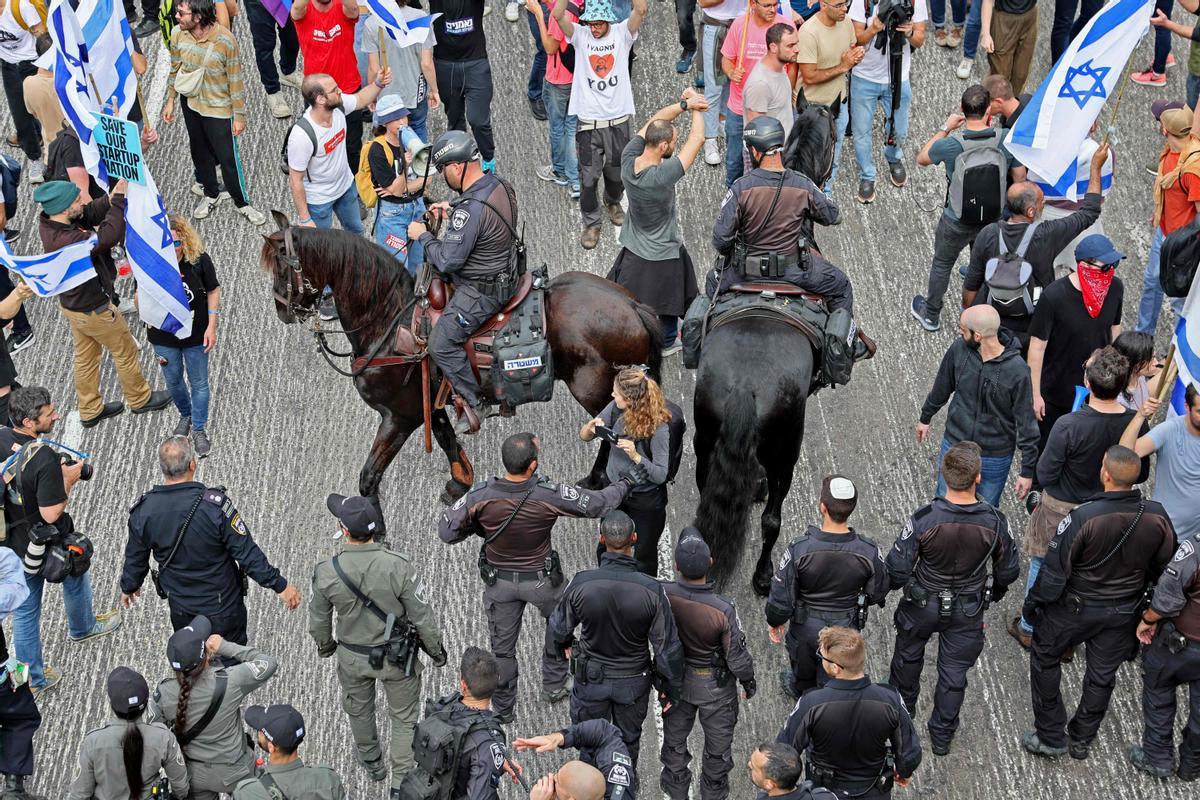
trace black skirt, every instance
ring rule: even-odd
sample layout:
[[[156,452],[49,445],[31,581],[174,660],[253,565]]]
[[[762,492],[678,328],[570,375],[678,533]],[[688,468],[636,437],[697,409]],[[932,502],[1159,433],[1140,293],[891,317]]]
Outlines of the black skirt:
[[[698,293],[698,288],[692,261],[685,248],[681,246],[679,258],[657,261],[644,260],[626,247],[621,249],[613,266],[606,278],[627,289],[641,302],[651,307],[660,316],[683,316]]]

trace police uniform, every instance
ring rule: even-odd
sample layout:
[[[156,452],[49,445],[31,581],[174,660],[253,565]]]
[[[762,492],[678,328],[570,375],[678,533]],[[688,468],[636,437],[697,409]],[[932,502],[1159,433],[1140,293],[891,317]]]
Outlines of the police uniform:
[[[635,800],[637,780],[632,758],[618,728],[607,720],[594,719],[575,724],[561,730],[564,741],[563,747],[577,748],[580,752],[580,759],[600,771],[606,780],[604,800]]]
[[[359,761],[371,771],[382,770],[382,756],[375,714],[376,682],[381,683],[386,695],[391,726],[390,755],[393,788],[399,787],[403,774],[413,767],[412,745],[414,726],[419,716],[421,661],[414,656],[412,674],[406,677],[403,666],[384,658],[372,667],[371,650],[384,644],[388,638],[385,621],[378,618],[339,576],[331,558],[319,563],[313,573],[308,629],[317,646],[319,657],[337,656],[337,677],[343,690],[342,705],[349,718]],[[395,614],[398,623],[406,619],[416,627],[424,650],[444,660],[441,637],[430,607],[421,595],[422,587],[407,556],[389,550],[377,542],[341,545],[335,558],[349,580],[385,614]],[[333,615],[337,610],[337,634],[334,638]]]
[[[1146,587],[1156,581],[1172,557],[1175,546],[1175,532],[1163,507],[1135,490],[1101,492],[1074,509],[1062,520],[1024,605],[1024,616],[1034,624],[1030,663],[1031,688],[1037,740],[1045,747],[1064,748],[1069,735],[1072,748],[1086,752],[1107,710],[1120,664],[1135,657],[1139,646],[1136,638],[1137,612]],[[1061,695],[1061,657],[1064,651],[1087,641],[1087,662],[1080,703],[1068,727]]]
[[[534,475],[524,481],[515,482],[499,477],[480,483],[443,513],[439,526],[439,536],[446,543],[458,543],[478,534],[490,542],[481,546],[480,567],[485,580],[484,601],[493,652],[499,664],[499,684],[492,698],[492,709],[503,722],[511,719],[517,695],[518,667],[516,652],[525,606],[532,603],[547,621],[564,590],[563,576],[557,553],[551,548],[551,535],[554,524],[560,516],[598,518],[618,507],[628,492],[627,483],[617,482],[597,493]],[[568,666],[561,653],[550,646],[548,625],[542,659],[543,696],[562,692],[568,677]]]
[[[957,728],[969,671],[981,654],[985,641],[984,611],[992,601],[1000,600],[1020,573],[1018,557],[1005,516],[985,501],[960,506],[940,497],[912,514],[886,560],[892,588],[905,589],[894,616],[896,635],[889,681],[900,693],[908,709],[916,709],[926,645],[933,634],[938,634],[938,677],[928,729],[935,750],[947,748]]]
[[[464,738],[452,796],[457,800],[499,800],[498,786],[506,759],[506,742],[503,732],[491,711],[468,707],[461,700],[461,696],[457,696],[450,705],[450,715],[452,723],[459,723],[474,717],[484,717],[492,720],[492,724],[477,727]]]
[[[572,578],[551,618],[550,631],[557,653],[571,646],[575,680],[570,700],[570,717],[573,724],[590,719],[609,719],[619,728],[636,768],[640,738],[653,682],[673,702],[681,696],[683,654],[666,594],[656,580],[639,572],[636,559],[619,551],[602,554],[599,568],[580,572]],[[573,639],[576,627],[582,627],[579,642]],[[648,650],[651,646],[655,649],[653,663]]]
[[[285,798],[311,800],[344,800],[346,793],[342,780],[330,767],[306,765],[300,757],[285,763],[275,763],[269,760],[258,775],[241,781],[233,792],[233,800],[279,800],[279,793]],[[246,724],[250,729],[261,733],[269,743],[294,754],[305,737],[306,729],[302,715],[290,705],[276,704],[268,706],[252,706],[245,711]]]
[[[1189,713],[1179,754],[1178,776],[1186,781],[1200,778],[1200,737],[1195,736],[1200,727],[1200,533],[1183,541],[1159,579],[1150,608],[1164,619],[1158,625],[1152,644],[1144,649],[1142,654],[1144,727],[1142,749],[1149,764],[1167,774],[1173,771],[1174,732],[1177,692],[1179,685],[1189,685]]]
[[[120,579],[121,591],[128,596],[141,589],[149,570],[151,553],[159,566],[170,557],[168,567],[159,569],[160,586],[167,596],[173,630],[179,630],[199,614],[207,617],[214,631],[233,643],[248,644],[247,614],[243,593],[243,573],[264,587],[279,594],[289,582],[270,562],[251,536],[247,526],[222,486],[207,487],[197,480],[157,486],[143,495],[130,507],[124,565]],[[181,538],[181,528],[190,515],[190,521]],[[170,556],[178,540],[178,549]]]
[[[847,534],[824,531],[814,525],[810,526],[788,546],[773,577],[765,612],[768,625],[774,628],[790,622],[785,642],[791,666],[790,682],[793,696],[797,697],[815,686],[824,685],[828,677],[815,655],[820,630],[830,625],[860,629],[865,625],[867,606],[883,605],[889,586],[883,556],[875,542],[853,531]]]
[[[473,406],[480,405],[480,390],[464,349],[466,341],[485,321],[499,311],[514,289],[517,276],[513,273],[512,253],[517,223],[517,203],[515,193],[508,181],[486,172],[452,203],[444,238],[439,240],[427,231],[418,238],[424,249],[425,261],[454,284],[455,290],[430,336],[429,352],[463,401]]]
[[[839,797],[860,800],[885,800],[891,797],[893,774],[908,779],[921,763],[922,749],[910,717],[899,694],[890,687],[873,683],[865,676],[857,679],[830,679],[824,686],[805,693],[795,705],[776,741],[791,745],[806,757],[807,777],[817,785],[833,791]]]

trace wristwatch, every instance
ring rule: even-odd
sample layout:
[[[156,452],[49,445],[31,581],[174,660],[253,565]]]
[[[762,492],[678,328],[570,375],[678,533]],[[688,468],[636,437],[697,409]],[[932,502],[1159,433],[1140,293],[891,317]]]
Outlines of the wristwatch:
[[[939,131],[943,133],[945,135],[950,135],[951,131],[948,127],[944,126],[940,128],[939,127]]]
[[[686,99],[680,100],[680,107],[682,111],[688,111],[688,103]]]

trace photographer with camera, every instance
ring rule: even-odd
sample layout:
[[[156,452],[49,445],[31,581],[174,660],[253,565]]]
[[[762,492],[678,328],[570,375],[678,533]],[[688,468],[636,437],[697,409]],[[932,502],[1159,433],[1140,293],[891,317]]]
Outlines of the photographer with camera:
[[[385,526],[379,510],[367,497],[330,494],[325,505],[338,520],[339,549],[336,555],[317,564],[312,578],[313,596],[310,602],[308,630],[322,659],[336,654],[338,679],[343,691],[342,705],[348,716],[358,758],[375,782],[389,777],[389,766],[382,755],[375,711],[377,681],[383,685],[391,724],[390,751],[391,795],[396,797],[405,774],[414,769],[413,739],[420,708],[421,665],[415,651],[422,648],[439,667],[448,660],[434,614],[422,594],[422,583],[407,555],[389,550],[374,538]],[[337,639],[334,635],[333,617],[337,611]]]
[[[29,665],[30,684],[35,698],[61,681],[61,673],[44,665],[40,633],[40,619],[45,582],[62,583],[70,641],[81,642],[111,633],[122,624],[118,609],[97,616],[93,611],[92,590],[88,572],[92,546],[88,539],[75,531],[71,516],[66,511],[68,498],[78,481],[92,478],[92,466],[74,458],[83,456],[45,438],[60,417],[47,389],[31,386],[18,388],[9,395],[10,418],[15,422],[13,428],[0,428],[0,453],[6,454],[3,470],[5,487],[4,512],[6,527],[4,544],[14,550],[23,561],[29,596],[13,613],[13,633],[16,658]]]
[[[912,95],[909,77],[913,51],[925,42],[926,0],[852,0],[848,15],[854,27],[857,43],[865,48],[863,59],[851,70],[850,97],[850,114],[855,154],[859,172],[858,202],[866,204],[875,200],[876,169],[873,157],[873,132],[876,107],[882,105],[887,135],[884,152],[892,185],[903,187],[908,178],[903,161],[903,144],[907,136]]]

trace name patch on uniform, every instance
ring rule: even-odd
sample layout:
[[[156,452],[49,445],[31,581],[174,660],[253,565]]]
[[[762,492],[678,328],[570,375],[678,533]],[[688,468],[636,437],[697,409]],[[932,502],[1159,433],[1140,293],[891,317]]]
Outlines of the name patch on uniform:
[[[466,495],[462,495],[452,506],[451,509],[460,509],[465,505],[466,501]]]
[[[267,673],[269,669],[269,663],[263,660],[254,660],[246,663],[253,674],[256,680],[261,680]]]
[[[629,770],[624,766],[618,764],[613,767],[609,773],[607,782],[618,785],[628,787],[630,784]]]
[[[244,522],[240,516],[240,513],[235,513],[230,522],[231,526],[235,533],[244,536],[248,534],[248,530]]]
[[[454,210],[450,220],[450,227],[454,230],[459,230],[463,228],[470,219],[470,214],[466,209],[459,208]]]
[[[615,750],[611,755],[611,760],[615,763],[627,766],[632,766],[632,761],[628,756]]]
[[[490,747],[495,769],[499,770],[503,767],[504,761],[504,755],[503,748],[497,743],[492,743]]]
[[[913,533],[913,524],[911,518],[905,525],[901,535],[901,540],[905,540],[911,537]]]
[[[1195,552],[1193,544],[1190,540],[1185,540],[1181,543],[1177,552],[1172,560],[1177,562],[1182,561],[1191,556]]]
[[[539,368],[543,365],[543,359],[539,356],[505,360],[503,363],[503,370],[513,370]]]
[[[1061,535],[1071,523],[1071,517],[1069,513],[1059,524],[1056,530],[1056,536]]]
[[[573,486],[565,484],[560,484],[560,494],[563,500],[577,500],[580,496],[577,488]]]

